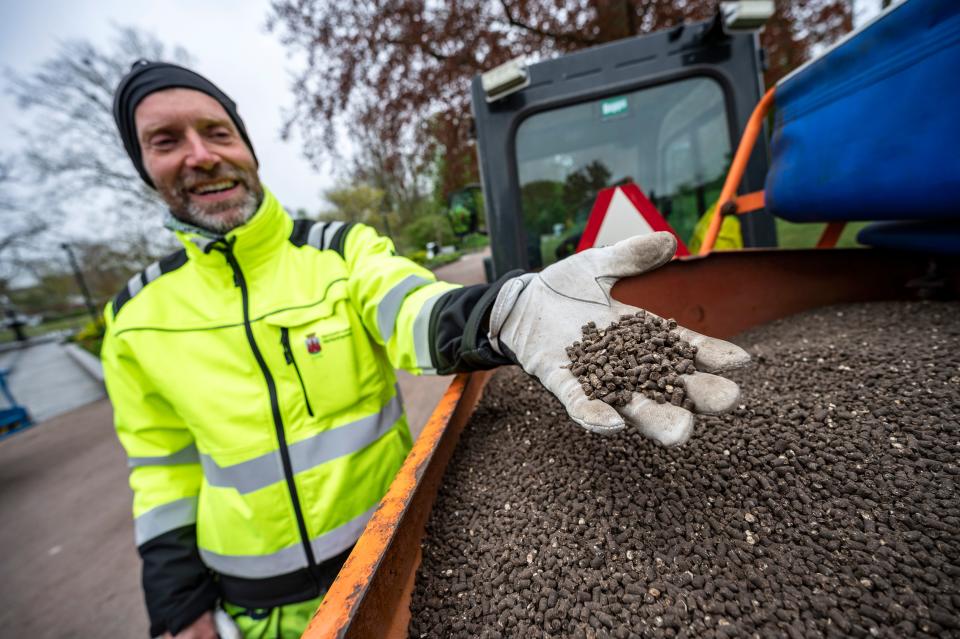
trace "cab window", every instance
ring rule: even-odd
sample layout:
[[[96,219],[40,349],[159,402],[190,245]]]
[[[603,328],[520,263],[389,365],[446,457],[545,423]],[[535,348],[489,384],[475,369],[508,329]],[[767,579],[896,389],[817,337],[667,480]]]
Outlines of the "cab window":
[[[716,81],[705,77],[696,77],[537,113],[524,120],[517,129],[515,143],[523,222],[527,235],[527,251],[531,268],[543,267],[574,252],[584,228],[598,190],[628,182],[637,184],[684,241],[689,241],[700,218],[718,197],[732,155],[727,113],[722,89]]]

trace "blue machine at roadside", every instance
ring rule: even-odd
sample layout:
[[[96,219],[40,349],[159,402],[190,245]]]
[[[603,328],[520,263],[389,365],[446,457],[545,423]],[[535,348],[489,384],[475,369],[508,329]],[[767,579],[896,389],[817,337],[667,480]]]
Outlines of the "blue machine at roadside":
[[[16,402],[9,389],[7,382],[7,376],[11,373],[11,369],[0,369],[0,390],[7,405],[0,410],[0,440],[14,433],[33,425],[33,422],[26,408],[20,405]]]

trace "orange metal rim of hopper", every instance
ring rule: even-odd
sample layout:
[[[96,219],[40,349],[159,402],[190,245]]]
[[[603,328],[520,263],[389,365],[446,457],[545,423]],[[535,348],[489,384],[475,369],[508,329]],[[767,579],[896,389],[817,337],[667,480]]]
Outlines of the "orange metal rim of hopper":
[[[378,637],[406,636],[406,625],[409,619],[408,602],[419,557],[407,560],[403,574],[393,574],[391,601],[364,602],[364,599],[377,599],[377,594],[369,591],[378,571],[384,571],[383,561],[389,556],[396,537],[405,528],[422,529],[434,495],[427,496],[426,513],[419,513],[420,518],[407,516],[412,508],[424,509],[424,504],[413,505],[417,491],[423,492],[424,475],[431,474],[434,483],[438,482],[461,429],[479,397],[490,373],[484,372],[457,375],[436,407],[390,487],[314,616],[303,637],[309,639],[366,635],[362,628],[355,628],[358,617],[375,615],[382,624]],[[377,610],[361,610],[365,606],[372,606]],[[393,611],[384,618],[383,611]],[[420,529],[413,532],[419,539]]]

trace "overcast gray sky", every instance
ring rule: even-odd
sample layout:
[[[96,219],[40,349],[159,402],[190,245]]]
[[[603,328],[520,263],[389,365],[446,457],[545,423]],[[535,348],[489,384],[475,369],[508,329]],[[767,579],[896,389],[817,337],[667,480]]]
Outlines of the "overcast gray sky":
[[[195,69],[211,79],[236,101],[260,160],[262,179],[288,208],[304,208],[313,213],[322,208],[320,192],[334,183],[328,169],[322,174],[314,171],[303,157],[299,140],[281,142],[279,132],[282,121],[282,109],[291,105],[290,78],[298,64],[288,57],[277,36],[266,31],[265,24],[269,9],[269,0],[208,0],[165,0],[159,3],[140,0],[11,0],[2,3],[0,10],[0,66],[28,74],[40,62],[56,53],[60,41],[85,38],[97,45],[107,45],[114,35],[112,25],[131,26],[153,33],[168,46],[181,46],[193,56]],[[5,76],[0,78],[0,122],[8,136],[0,136],[0,148],[10,148],[10,129],[23,118],[7,91]]]

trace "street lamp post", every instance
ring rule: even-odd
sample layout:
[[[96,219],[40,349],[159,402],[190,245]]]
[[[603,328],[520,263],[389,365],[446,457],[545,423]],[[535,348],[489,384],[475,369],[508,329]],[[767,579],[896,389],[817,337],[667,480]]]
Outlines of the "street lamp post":
[[[99,317],[83,275],[71,246],[65,242],[60,245],[67,253],[74,275],[82,294],[89,313],[95,325],[99,322]]]

